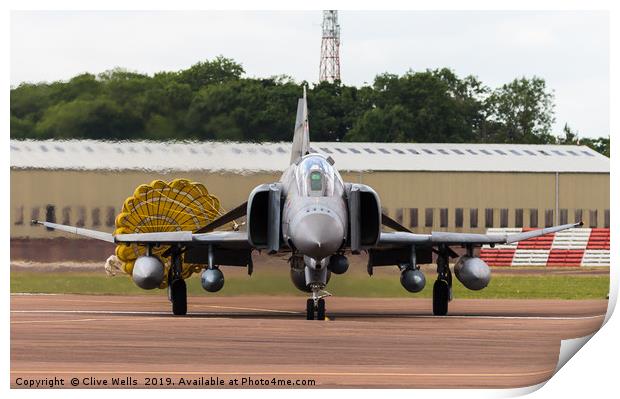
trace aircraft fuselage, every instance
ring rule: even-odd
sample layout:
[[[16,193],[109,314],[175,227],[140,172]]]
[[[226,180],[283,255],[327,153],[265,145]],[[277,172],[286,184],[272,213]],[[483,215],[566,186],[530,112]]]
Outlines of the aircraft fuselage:
[[[340,250],[344,244],[347,238],[348,215],[343,182],[338,172],[322,154],[308,154],[292,165],[283,173],[281,180],[285,199],[282,218],[282,230],[284,241],[299,255],[303,255],[312,259],[319,263]]]

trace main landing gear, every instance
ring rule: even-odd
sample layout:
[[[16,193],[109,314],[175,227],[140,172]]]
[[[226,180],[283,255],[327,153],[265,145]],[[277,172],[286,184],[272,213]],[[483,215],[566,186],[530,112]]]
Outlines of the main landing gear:
[[[443,316],[448,313],[448,304],[452,297],[452,274],[449,267],[449,249],[445,246],[440,246],[438,249],[437,264],[437,269],[438,277],[433,286],[433,315]]]
[[[168,295],[169,299],[172,304],[172,310],[174,315],[186,315],[187,311],[187,289],[185,280],[181,276],[182,267],[181,252],[179,248],[173,248],[171,255],[171,265],[168,277]]]

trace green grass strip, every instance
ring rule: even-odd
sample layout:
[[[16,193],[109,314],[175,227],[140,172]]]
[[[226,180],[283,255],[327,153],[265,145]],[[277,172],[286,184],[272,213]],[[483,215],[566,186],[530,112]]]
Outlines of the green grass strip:
[[[488,287],[480,291],[469,291],[455,280],[454,285],[454,295],[458,298],[465,298],[566,299],[605,299],[609,291],[609,276],[589,275],[580,276],[568,275],[494,275]],[[65,293],[131,295],[165,295],[165,291],[159,290],[146,291],[136,287],[128,276],[108,277],[100,272],[44,272],[11,272],[11,293]],[[333,276],[327,288],[335,296],[354,297],[395,297],[428,298],[432,296],[432,284],[435,276],[427,276],[428,280],[424,290],[416,294],[409,293],[401,287],[398,275],[390,276],[376,276],[371,277],[358,274],[348,275]],[[288,270],[281,273],[256,273],[252,276],[232,276],[227,278],[223,290],[215,294],[205,292],[201,287],[199,278],[196,274],[188,280],[188,290],[190,295],[240,296],[249,295],[290,295],[307,296],[294,288],[288,276]]]

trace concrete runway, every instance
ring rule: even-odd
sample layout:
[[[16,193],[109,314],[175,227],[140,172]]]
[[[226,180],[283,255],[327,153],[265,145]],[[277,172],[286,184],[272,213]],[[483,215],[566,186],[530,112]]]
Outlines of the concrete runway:
[[[327,298],[328,321],[305,321],[305,297],[189,297],[189,316],[177,317],[170,315],[170,306],[165,295],[158,296],[26,295],[11,295],[11,386],[17,388],[29,379],[46,385],[45,379],[63,379],[62,387],[71,388],[70,378],[78,378],[79,387],[125,388],[111,379],[120,379],[135,387],[175,388],[209,388],[219,378],[227,389],[230,380],[238,379],[238,387],[276,387],[273,380],[315,380],[315,387],[431,388],[436,387],[518,387],[536,384],[551,378],[556,366],[561,339],[585,336],[597,330],[603,322],[607,300],[473,300],[457,299],[450,304],[450,317],[431,317],[431,300],[424,299]],[[182,378],[199,385],[179,385]],[[269,385],[255,385],[260,379],[269,381]]]

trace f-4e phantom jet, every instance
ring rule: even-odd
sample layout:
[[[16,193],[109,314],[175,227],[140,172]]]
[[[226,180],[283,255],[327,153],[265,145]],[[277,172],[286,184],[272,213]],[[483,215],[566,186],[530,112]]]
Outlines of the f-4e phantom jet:
[[[224,282],[221,266],[246,266],[250,275],[253,267],[251,254],[253,250],[265,251],[269,254],[288,253],[292,283],[300,290],[310,294],[306,308],[307,320],[325,320],[325,297],[329,295],[325,290],[332,273],[344,274],[349,266],[347,256],[368,252],[368,273],[372,275],[373,267],[395,265],[401,270],[401,285],[409,292],[420,292],[427,282],[418,264],[431,263],[433,252],[437,255],[437,277],[433,286],[433,315],[447,315],[453,282],[449,259],[459,257],[451,247],[465,248],[465,254],[459,258],[454,267],[455,276],[467,289],[478,290],[486,287],[490,280],[491,270],[483,260],[474,256],[474,248],[487,245],[512,243],[579,226],[583,223],[569,224],[514,234],[477,234],[442,232],[417,235],[383,213],[379,195],[368,185],[343,182],[332,158],[312,152],[309,141],[308,109],[305,91],[303,98],[299,99],[290,162],[278,182],[259,185],[250,193],[247,201],[198,230],[125,234],[114,234],[47,222],[32,221],[47,227],[117,244],[135,244],[146,247],[145,255],[138,258],[134,264],[132,278],[139,287],[149,289],[158,288],[167,274],[168,292],[174,315],[187,314],[187,293],[186,284],[181,274],[183,262],[203,265],[201,280],[203,288],[210,292],[220,291]],[[247,220],[247,231],[215,231],[221,227],[245,216]],[[161,257],[152,255],[152,248],[170,246],[162,256],[170,259],[170,271],[165,273]],[[381,231],[384,225],[394,231]]]

